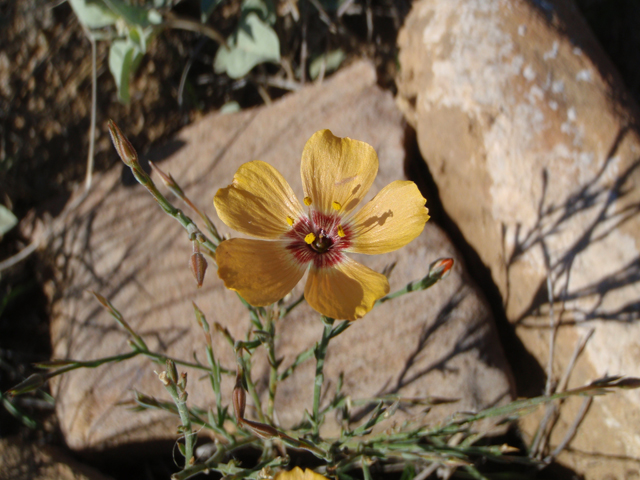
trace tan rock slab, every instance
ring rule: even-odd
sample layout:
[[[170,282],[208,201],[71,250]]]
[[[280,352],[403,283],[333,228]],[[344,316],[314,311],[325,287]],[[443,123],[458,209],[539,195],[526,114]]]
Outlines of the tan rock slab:
[[[560,379],[578,341],[591,327],[596,330],[570,379],[569,386],[579,386],[607,374],[640,375],[639,273],[640,210],[640,138],[631,121],[637,117],[632,103],[625,98],[623,85],[571,1],[477,0],[424,0],[416,2],[399,37],[400,53],[399,103],[417,131],[418,144],[438,187],[445,210],[487,267],[502,295],[506,313],[526,347],[545,367],[549,351],[547,275],[551,281],[555,316],[562,321],[556,344],[554,376]],[[640,457],[640,391],[630,391],[597,399],[570,447],[581,452],[600,452],[601,457],[578,454],[561,457],[577,466],[588,477],[624,478],[628,471],[638,472],[638,462],[629,461],[612,467],[606,458]],[[580,401],[563,417],[551,440],[552,446],[558,446],[580,406]],[[603,470],[593,469],[593,462],[604,465]]]
[[[211,265],[203,287],[197,290],[187,264],[192,251],[186,233],[175,221],[161,212],[148,193],[139,186],[129,187],[122,185],[120,168],[99,177],[91,193],[70,216],[52,249],[57,255],[60,277],[51,330],[55,357],[88,360],[129,351],[126,336],[86,290],[93,289],[110,299],[154,350],[189,360],[196,351],[200,360],[206,362],[204,338],[195,321],[191,305],[194,300],[211,321],[219,321],[237,338],[243,338],[250,328],[248,314],[234,294],[225,289]],[[426,275],[430,263],[440,257],[453,257],[458,261],[452,275],[432,289],[383,304],[330,343],[324,379],[333,389],[341,371],[345,377],[344,388],[354,399],[395,392],[408,396],[438,396],[462,399],[458,404],[432,410],[430,421],[459,409],[472,410],[511,398],[510,378],[486,303],[469,280],[450,241],[437,226],[429,223],[422,235],[402,251],[382,256],[358,258],[378,271],[395,262],[390,281],[392,291]],[[191,198],[216,220],[212,200],[216,190],[229,184],[237,168],[246,161],[260,159],[275,165],[301,197],[300,160],[305,141],[322,127],[372,144],[380,157],[380,169],[370,196],[392,181],[403,177],[404,147],[404,123],[391,95],[377,87],[374,68],[368,63],[356,63],[321,85],[307,87],[268,106],[230,115],[210,115],[180,132],[168,146],[150,155],[165,171],[172,174]],[[153,372],[160,367],[140,357],[132,361],[66,374],[54,387],[61,428],[71,449],[100,449],[144,440],[173,439],[178,420],[159,411],[135,413],[120,404],[131,399],[133,389],[168,401],[168,396]],[[290,365],[297,353],[319,341],[323,326],[317,314],[304,304],[278,324],[278,356],[284,356],[283,367]],[[312,406],[314,361],[310,359],[280,386],[276,400],[277,419],[285,428],[297,423]],[[189,402],[205,408],[215,403],[209,384],[198,372],[189,371]],[[264,398],[268,379],[268,365],[260,352],[253,367],[253,378]],[[223,339],[216,337],[214,351],[224,366],[234,369],[234,354]],[[232,388],[231,378],[223,379],[227,402]],[[232,234],[220,221],[216,222],[223,233]],[[255,410],[248,408],[248,415],[255,419]]]

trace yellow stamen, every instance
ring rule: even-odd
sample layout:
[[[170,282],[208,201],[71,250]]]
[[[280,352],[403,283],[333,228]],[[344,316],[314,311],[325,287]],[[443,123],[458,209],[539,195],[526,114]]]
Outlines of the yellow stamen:
[[[340,203],[336,201],[333,201],[332,204],[333,209],[337,211],[341,210],[342,207]]]
[[[345,233],[342,226],[340,225],[339,224],[337,230],[339,237],[344,237],[345,235]]]
[[[316,238],[315,234],[314,233],[310,233],[305,236],[305,242],[308,244],[310,244],[314,242]]]
[[[293,226],[294,222],[294,220],[291,216],[287,216],[286,219],[286,220],[289,225],[289,226]]]
[[[303,200],[305,205],[308,206],[310,206],[312,203],[312,199],[310,197],[306,196]]]

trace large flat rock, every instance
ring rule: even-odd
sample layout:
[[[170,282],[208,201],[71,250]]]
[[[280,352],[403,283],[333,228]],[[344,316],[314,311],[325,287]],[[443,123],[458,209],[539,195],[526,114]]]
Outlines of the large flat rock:
[[[202,289],[197,289],[188,267],[191,245],[184,230],[161,210],[142,187],[123,185],[120,168],[100,176],[88,197],[74,210],[50,247],[59,262],[59,283],[51,292],[56,298],[51,329],[54,357],[88,360],[129,351],[126,336],[86,290],[94,289],[113,302],[133,328],[142,335],[152,349],[189,360],[195,351],[204,362],[204,337],[194,319],[191,301],[195,301],[211,321],[219,321],[237,338],[244,338],[250,326],[247,312],[233,293],[225,289],[211,265]],[[463,265],[447,237],[435,224],[428,223],[422,235],[407,247],[389,255],[358,258],[377,271],[396,261],[389,279],[393,291],[426,274],[430,263],[440,257],[454,257],[457,263],[451,276],[433,288],[383,304],[330,343],[324,377],[334,387],[340,373],[345,373],[345,389],[354,399],[388,392],[409,396],[437,396],[461,399],[459,403],[434,409],[427,420],[434,420],[457,410],[472,410],[512,398],[510,377],[487,305],[465,273]],[[303,145],[314,132],[322,128],[372,144],[380,157],[380,168],[371,195],[392,181],[403,177],[405,123],[390,94],[377,87],[374,68],[369,63],[356,63],[319,86],[310,86],[269,106],[229,115],[212,114],[180,132],[167,146],[150,155],[164,170],[172,174],[192,199],[217,221],[211,200],[218,189],[229,184],[237,168],[246,161],[261,159],[277,167],[300,196],[302,192],[299,168]],[[71,449],[92,450],[155,439],[172,439],[178,420],[159,411],[133,412],[121,403],[132,399],[132,389],[167,400],[168,396],[153,371],[160,367],[143,358],[67,374],[53,385],[60,425]],[[278,324],[278,357],[284,356],[283,369],[292,362],[296,354],[319,340],[323,327],[318,315],[304,304]],[[298,422],[312,405],[314,362],[310,359],[280,386],[276,400],[277,419],[285,428]],[[189,402],[206,408],[215,402],[209,385],[198,372],[189,371]],[[257,354],[252,376],[264,396],[268,378],[268,366],[262,353]],[[228,368],[234,369],[234,354],[223,339],[215,337],[214,354]],[[225,400],[231,395],[232,380],[224,378]],[[218,220],[217,225],[225,235],[232,233]]]
[[[553,376],[561,378],[578,341],[591,327],[596,329],[570,378],[569,387],[580,386],[606,374],[640,375],[640,325],[638,321],[640,224],[640,145],[635,108],[625,95],[623,83],[598,46],[572,1],[478,0],[423,0],[416,2],[399,37],[400,55],[399,102],[417,132],[419,146],[438,187],[445,210],[489,270],[501,294],[506,314],[527,349],[546,367],[549,352],[549,301],[547,277],[551,280],[555,319],[561,324],[556,344]],[[640,391],[630,391],[597,399],[570,446],[578,452],[561,457],[592,478],[624,478],[628,469],[638,471],[635,461],[612,463],[616,459],[640,456]],[[577,401],[561,418],[550,442],[555,448],[570,428],[581,401]],[[601,471],[593,468],[594,462],[603,466]],[[596,457],[581,452],[598,452]]]

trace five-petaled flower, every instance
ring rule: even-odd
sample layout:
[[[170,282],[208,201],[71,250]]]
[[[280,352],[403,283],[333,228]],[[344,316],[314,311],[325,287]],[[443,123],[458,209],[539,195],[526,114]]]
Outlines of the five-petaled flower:
[[[304,294],[309,305],[322,314],[337,319],[355,320],[370,311],[375,301],[390,292],[386,277],[349,258],[345,253],[381,254],[395,250],[409,243],[421,233],[429,217],[426,201],[412,181],[394,181],[383,189],[358,212],[354,212],[374,181],[378,168],[378,158],[373,148],[364,142],[336,137],[327,129],[314,133],[304,147],[301,170],[305,207],[301,205],[287,182],[275,168],[262,161],[254,161],[243,164],[234,176],[232,184],[218,191],[213,201],[221,221],[239,232],[261,239],[233,238],[222,242],[217,249],[218,274],[228,288],[236,291],[253,306],[264,306],[279,300],[292,290],[309,268]]]

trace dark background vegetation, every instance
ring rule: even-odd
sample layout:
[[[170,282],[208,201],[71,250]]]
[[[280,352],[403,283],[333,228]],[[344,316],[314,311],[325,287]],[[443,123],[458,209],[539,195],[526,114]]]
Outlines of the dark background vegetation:
[[[22,219],[57,215],[74,189],[82,187],[86,166],[91,95],[91,48],[69,5],[55,1],[29,0],[0,0],[0,202]],[[109,117],[116,121],[142,154],[191,122],[233,100],[246,109],[266,102],[257,89],[262,85],[271,100],[288,92],[260,84],[259,77],[281,74],[279,66],[260,65],[244,79],[236,80],[213,74],[212,63],[217,45],[193,32],[170,30],[158,35],[132,81],[132,98],[129,106],[118,103],[115,85],[107,67],[107,44],[98,43],[98,88],[96,156],[97,173],[113,167],[117,161],[103,124]],[[35,255],[0,275],[0,393],[5,391],[34,371],[30,364],[50,358],[47,302],[42,288],[48,274],[45,260]],[[297,0],[300,11],[307,24],[306,43],[311,54],[341,47],[347,54],[347,63],[355,57],[369,57],[377,64],[380,85],[395,92],[396,54],[395,37],[411,5],[410,0],[356,0],[353,4],[371,7],[373,29],[368,28],[365,14],[343,16],[333,34],[308,0]],[[640,2],[636,0],[578,0],[578,5],[598,39],[621,73],[633,98],[640,99]],[[45,402],[21,398],[16,405],[40,424],[36,429],[27,428],[0,406],[0,438],[16,435],[31,442],[65,447],[50,406]],[[167,478],[174,469],[170,458],[145,457],[129,464],[124,457],[119,462],[95,463],[97,467],[119,478]],[[300,22],[286,23],[280,16],[276,25],[283,55],[295,69],[299,64],[303,35]],[[226,35],[234,28],[240,1],[225,0],[208,22]],[[0,241],[0,261],[19,251],[31,240],[17,227]],[[199,19],[199,1],[181,1],[173,10],[178,15]],[[180,91],[180,80],[187,64],[191,63],[185,88]]]

